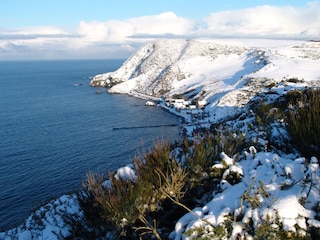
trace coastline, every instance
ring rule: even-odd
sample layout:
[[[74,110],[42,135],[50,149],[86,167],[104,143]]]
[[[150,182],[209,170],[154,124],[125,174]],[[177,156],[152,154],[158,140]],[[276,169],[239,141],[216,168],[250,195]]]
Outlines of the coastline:
[[[261,77],[262,74],[272,72],[276,67],[268,63],[255,72],[259,77],[255,78],[249,74],[241,76],[235,75],[241,79],[237,82],[232,77],[225,80],[229,84],[222,85],[224,92],[214,92],[218,97],[212,94],[209,108],[212,116],[208,116],[201,120],[196,116],[193,120],[191,114],[191,109],[184,110],[182,109],[178,110],[169,104],[184,104],[180,98],[175,99],[167,105],[165,99],[142,94],[132,90],[134,82],[122,84],[122,88],[125,84],[130,85],[129,90],[125,88],[118,92],[113,89],[112,94],[122,94],[146,100],[159,101],[158,106],[176,116],[183,118],[187,133],[190,134],[196,127],[207,126],[214,122],[215,116],[212,114],[221,114],[217,119],[233,114],[235,118],[224,122],[226,128],[236,132],[243,133],[245,138],[250,138],[252,146],[248,149],[243,149],[240,156],[227,156],[221,152],[222,163],[217,163],[214,167],[221,169],[223,166],[223,160],[227,161],[227,168],[225,172],[226,176],[233,172],[242,174],[244,181],[239,185],[232,185],[223,178],[220,184],[222,192],[217,193],[210,202],[204,203],[204,207],[196,210],[204,216],[206,215],[215,219],[219,218],[223,219],[224,215],[220,215],[224,202],[219,205],[215,205],[215,201],[219,201],[219,197],[226,198],[230,200],[226,202],[231,213],[242,210],[237,209],[234,205],[235,199],[232,198],[234,193],[238,201],[241,197],[240,192],[250,185],[249,182],[256,178],[271,188],[272,187],[283,194],[283,199],[277,200],[278,205],[274,205],[281,210],[281,206],[285,205],[285,193],[291,193],[282,188],[282,186],[290,188],[294,185],[295,189],[294,195],[297,196],[298,192],[306,195],[303,189],[299,189],[295,185],[295,181],[303,178],[303,174],[308,171],[312,171],[316,174],[318,167],[316,159],[313,159],[310,166],[303,166],[305,159],[293,152],[288,154],[269,148],[269,140],[267,137],[271,136],[282,140],[286,133],[284,129],[284,124],[281,119],[268,129],[273,135],[267,136],[267,131],[263,130],[261,126],[252,124],[256,121],[257,116],[252,109],[258,107],[258,102],[263,100],[266,104],[271,102],[286,94],[292,90],[299,90],[312,85],[311,80],[307,80],[297,77],[288,76],[284,77],[277,72],[277,78],[271,78]],[[294,209],[299,207],[302,212],[310,211],[309,223],[313,221],[315,227],[318,223],[311,211],[310,203],[307,205],[306,209],[295,200],[290,202],[289,208]],[[182,235],[182,231],[188,229],[188,226],[183,219],[178,222],[182,227],[175,232],[176,236]],[[272,175],[277,177],[271,183],[264,176],[270,175],[270,171]],[[281,66],[283,60],[280,56],[275,62]],[[289,219],[284,211],[280,215],[285,219]],[[253,213],[249,211],[250,205],[247,206],[248,216]],[[285,226],[289,228],[290,223],[284,221]],[[263,55],[258,55],[259,57],[264,57],[263,60],[269,60]],[[289,63],[285,70],[292,67]],[[242,116],[238,115],[242,110],[244,114]],[[200,224],[195,219],[193,224]],[[248,99],[257,101],[255,102],[246,101]],[[319,196],[314,192],[314,198]],[[195,93],[202,94],[202,90]],[[205,209],[212,209],[210,213]],[[285,173],[276,175],[282,171]],[[293,178],[290,174],[296,174]],[[318,81],[315,86],[319,87]],[[278,195],[271,191],[271,194]],[[44,215],[42,211],[39,215]],[[307,216],[303,221],[307,221]],[[259,214],[258,209],[255,213]],[[312,189],[312,183],[309,189]],[[254,105],[248,106],[249,103]],[[267,205],[264,207],[271,207]],[[239,87],[245,88],[244,90]],[[257,184],[256,188],[259,189]]]

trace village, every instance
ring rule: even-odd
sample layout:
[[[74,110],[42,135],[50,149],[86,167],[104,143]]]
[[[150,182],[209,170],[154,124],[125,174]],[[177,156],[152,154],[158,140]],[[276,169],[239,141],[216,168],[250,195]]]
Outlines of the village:
[[[185,122],[192,124],[193,123],[197,123],[197,124],[201,123],[201,120],[204,120],[209,118],[209,112],[204,110],[207,103],[205,100],[187,100],[183,98],[175,98],[171,96],[167,97],[163,97],[159,100],[157,102],[151,101],[150,100],[146,102],[146,106],[155,106],[159,105],[159,106],[163,107],[171,112],[175,113],[175,114],[183,117]]]

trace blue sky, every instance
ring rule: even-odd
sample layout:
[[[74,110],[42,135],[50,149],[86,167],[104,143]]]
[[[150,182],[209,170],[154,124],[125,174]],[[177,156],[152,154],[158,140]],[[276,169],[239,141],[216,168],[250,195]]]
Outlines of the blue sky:
[[[117,0],[112,1],[100,0],[0,0],[0,60],[31,59],[86,58],[124,58],[129,56],[133,51],[146,42],[162,37],[236,37],[319,38],[320,30],[320,1],[296,0],[287,1],[277,0],[223,0],[170,0],[155,1],[145,0]]]
[[[311,1],[299,0],[286,1],[280,0],[226,0],[222,1],[206,0],[168,0],[156,1],[144,0],[140,1],[124,0],[56,0],[52,1],[48,0],[0,0],[0,14],[1,27],[5,26],[10,27],[17,28],[29,26],[45,25],[70,26],[78,24],[79,21],[104,21],[114,19],[122,20],[147,15],[156,15],[164,12],[171,11],[180,16],[200,20],[211,13],[220,11],[241,9],[261,5],[286,6],[288,5],[300,7]]]

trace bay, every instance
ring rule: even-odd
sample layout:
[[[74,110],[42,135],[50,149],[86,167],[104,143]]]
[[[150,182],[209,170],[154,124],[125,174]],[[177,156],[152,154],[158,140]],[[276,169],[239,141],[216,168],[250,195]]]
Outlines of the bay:
[[[122,64],[124,60],[64,60],[62,61],[32,61],[0,62],[0,231],[6,230],[22,222],[30,213],[32,209],[40,205],[49,199],[81,188],[81,182],[85,177],[86,172],[90,170],[103,173],[116,169],[131,162],[136,152],[150,149],[155,141],[163,138],[173,141],[178,139],[178,118],[158,107],[147,107],[144,100],[122,95],[111,95],[106,93],[106,89],[93,88],[89,86],[90,77],[103,72],[115,71]],[[164,127],[144,127],[159,125]],[[103,94],[96,94],[97,89]]]

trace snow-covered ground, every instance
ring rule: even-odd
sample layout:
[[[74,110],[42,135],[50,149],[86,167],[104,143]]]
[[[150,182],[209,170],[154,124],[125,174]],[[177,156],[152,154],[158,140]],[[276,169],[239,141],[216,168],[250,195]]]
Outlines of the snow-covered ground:
[[[237,173],[242,176],[242,180],[239,184],[232,185],[226,180],[220,181],[220,186],[223,191],[213,196],[213,199],[207,203],[201,208],[197,208],[193,210],[200,218],[191,213],[184,215],[177,223],[175,229],[170,236],[174,239],[192,239],[193,235],[187,237],[182,234],[187,230],[199,228],[208,228],[208,233],[201,236],[213,237],[212,227],[216,227],[234,219],[239,219],[232,222],[232,226],[233,230],[230,239],[240,239],[236,237],[239,235],[248,239],[252,239],[246,229],[245,225],[253,224],[255,227],[264,222],[275,225],[275,229],[277,228],[276,221],[281,222],[285,231],[299,232],[304,237],[308,227],[320,228],[320,221],[314,219],[320,215],[311,209],[319,205],[319,194],[320,174],[318,160],[313,158],[310,164],[306,167],[304,158],[298,158],[288,155],[283,156],[270,152],[257,152],[252,146],[250,151],[244,155],[241,161],[235,162],[227,156],[222,156],[222,162],[225,157],[229,159],[228,165],[222,177],[226,178],[230,173]],[[258,202],[253,202],[255,196]],[[216,166],[212,166],[220,168],[221,166]]]
[[[71,229],[69,223],[73,221],[77,221],[81,222],[82,217],[83,219],[83,214],[78,201],[76,194],[71,194],[67,195],[64,195],[57,199],[53,200],[41,207],[33,213],[26,219],[24,223],[15,228],[9,230],[5,232],[0,232],[0,239],[17,239],[21,240],[42,239],[51,240],[58,239],[62,239],[71,235]]]
[[[270,98],[275,98],[295,88],[303,88],[309,86],[320,86],[320,42],[308,41],[251,39],[183,40],[170,39],[149,43],[134,53],[117,71],[98,75],[91,80],[91,86],[110,86],[110,93],[124,93],[153,100],[161,97],[168,98],[180,95],[191,101],[201,101],[207,103],[201,111],[209,113],[200,120],[192,122],[190,112],[166,106],[164,102],[160,104],[193,124],[187,127],[190,132],[200,122],[206,124],[215,123],[249,110],[246,104],[258,94],[271,91]],[[223,222],[231,215],[240,220],[232,222],[233,229],[232,240],[239,234],[246,234],[249,240],[250,234],[245,232],[244,226],[251,221],[255,227],[267,220],[271,222],[281,221],[285,230],[300,231],[302,236],[308,225],[320,228],[319,213],[313,209],[319,207],[320,173],[317,158],[312,158],[309,165],[305,164],[305,159],[295,154],[282,154],[274,152],[267,152],[253,146],[236,161],[232,157],[221,153],[221,160],[228,164],[212,166],[217,168],[227,165],[223,172],[225,176],[235,172],[242,176],[242,182],[232,185],[225,180],[221,181],[220,186],[223,191],[213,195],[212,200],[194,211],[201,219],[190,213],[182,217],[177,223],[170,237],[175,239],[188,238],[182,234],[187,230],[207,225],[209,235],[211,227]],[[67,219],[60,216],[69,216],[73,219],[81,219],[83,216],[75,195],[67,195],[49,203],[38,210],[20,226],[0,234],[0,239],[58,239],[71,234]],[[133,173],[126,168],[119,170],[119,176],[126,177],[127,171],[131,178]],[[258,196],[258,207],[250,203],[250,197]]]

